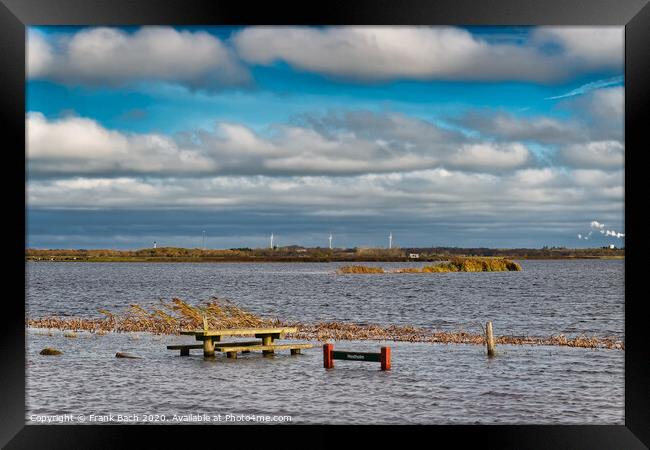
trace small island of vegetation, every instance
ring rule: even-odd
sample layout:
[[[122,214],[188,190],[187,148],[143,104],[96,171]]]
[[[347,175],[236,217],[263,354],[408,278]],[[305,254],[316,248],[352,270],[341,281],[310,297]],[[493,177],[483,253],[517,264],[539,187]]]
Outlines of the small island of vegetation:
[[[521,271],[522,269],[518,263],[504,258],[469,258],[453,257],[449,261],[438,264],[428,265],[421,268],[400,268],[390,271],[386,271],[381,267],[372,267],[359,265],[343,266],[336,271],[341,274],[362,274],[405,273],[435,273],[458,272],[484,272],[507,271]]]

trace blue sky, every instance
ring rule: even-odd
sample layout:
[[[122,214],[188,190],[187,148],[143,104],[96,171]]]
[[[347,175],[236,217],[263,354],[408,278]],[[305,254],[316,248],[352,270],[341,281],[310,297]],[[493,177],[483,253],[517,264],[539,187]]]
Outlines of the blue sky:
[[[28,30],[27,93],[28,247],[143,248],[157,241],[159,246],[199,246],[205,229],[211,248],[265,246],[272,231],[280,244],[325,245],[330,230],[338,247],[385,246],[390,231],[400,246],[452,246],[539,247],[545,245],[580,247],[624,244],[623,39],[623,27],[466,27],[149,27],[111,28],[38,27]]]

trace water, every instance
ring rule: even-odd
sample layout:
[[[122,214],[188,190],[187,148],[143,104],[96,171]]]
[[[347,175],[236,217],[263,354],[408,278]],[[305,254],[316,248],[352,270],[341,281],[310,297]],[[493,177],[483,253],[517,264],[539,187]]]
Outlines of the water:
[[[624,424],[624,351],[500,345],[498,358],[487,359],[481,346],[386,342],[336,342],[335,348],[377,352],[381,345],[392,346],[393,371],[380,372],[378,363],[336,361],[334,370],[323,370],[320,342],[302,355],[289,356],[287,351],[267,359],[254,352],[233,361],[219,356],[213,361],[204,361],[199,351],[188,358],[164,349],[167,344],[192,342],[191,337],[114,334],[102,336],[80,333],[78,338],[67,338],[55,331],[50,337],[42,330],[29,330],[27,342],[27,418],[34,414],[157,414],[169,422],[175,414],[291,415],[293,423],[449,423]],[[523,272],[425,274],[335,275],[339,263],[307,264],[247,264],[27,263],[27,311],[31,318],[50,315],[98,317],[97,308],[118,311],[132,303],[150,306],[173,297],[200,303],[214,296],[231,299],[241,306],[263,316],[305,322],[337,320],[364,323],[415,325],[435,329],[480,332],[479,324],[492,319],[496,334],[543,336],[555,334],[624,337],[624,262],[600,260],[556,261],[521,261]],[[38,352],[47,345],[65,351],[58,357],[41,357]],[[142,355],[144,359],[119,359],[114,356],[118,350]],[[413,264],[367,263],[387,267],[402,267]]]

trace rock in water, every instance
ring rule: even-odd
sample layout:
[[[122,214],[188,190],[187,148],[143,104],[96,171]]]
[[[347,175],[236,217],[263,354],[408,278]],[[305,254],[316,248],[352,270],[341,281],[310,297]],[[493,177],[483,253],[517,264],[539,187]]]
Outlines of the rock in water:
[[[117,352],[115,356],[118,358],[126,358],[139,359],[140,357],[129,353],[123,352]]]
[[[61,355],[63,352],[59,350],[52,348],[44,348],[44,349],[40,351],[40,355]]]

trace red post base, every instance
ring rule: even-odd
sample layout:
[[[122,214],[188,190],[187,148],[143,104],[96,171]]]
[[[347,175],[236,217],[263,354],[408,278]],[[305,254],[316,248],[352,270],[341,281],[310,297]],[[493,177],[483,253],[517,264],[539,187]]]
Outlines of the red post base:
[[[381,366],[381,370],[390,370],[391,368],[391,351],[390,347],[381,347],[380,358]]]
[[[333,344],[324,344],[323,347],[324,364],[324,368],[328,369],[334,367],[333,358]]]

